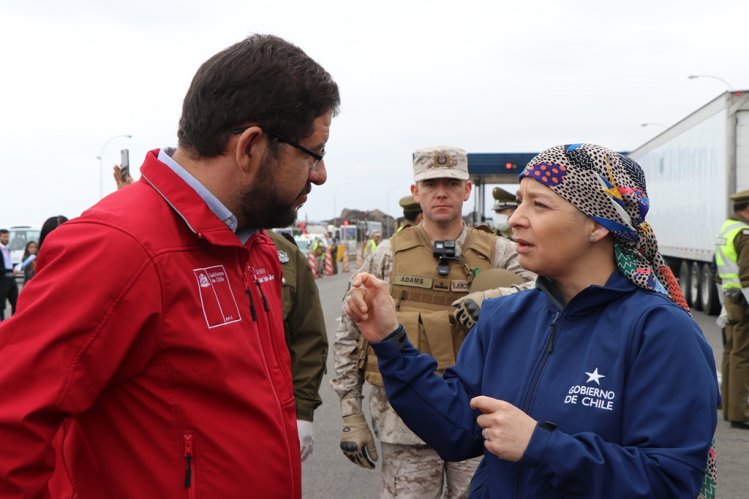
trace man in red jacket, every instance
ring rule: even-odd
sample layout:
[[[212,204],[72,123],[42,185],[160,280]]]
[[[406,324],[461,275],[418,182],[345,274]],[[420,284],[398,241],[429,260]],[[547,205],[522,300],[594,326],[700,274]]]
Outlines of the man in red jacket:
[[[111,195],[55,231],[47,240],[35,277],[23,291],[15,316],[0,327],[0,497],[49,497],[48,481],[53,472],[71,485],[79,498],[186,497],[233,497],[300,498],[300,455],[288,352],[284,340],[278,255],[264,228],[289,225],[312,187],[327,180],[323,157],[332,118],[339,106],[338,88],[328,73],[297,47],[274,36],[256,34],[206,60],[196,74],[184,100],[176,150],[164,149],[148,152],[138,182]],[[51,444],[56,434],[62,457],[56,462]]]

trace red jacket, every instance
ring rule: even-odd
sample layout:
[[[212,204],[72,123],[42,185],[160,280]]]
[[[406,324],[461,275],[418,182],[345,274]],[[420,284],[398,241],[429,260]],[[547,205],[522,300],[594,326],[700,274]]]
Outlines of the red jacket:
[[[0,497],[35,497],[46,494],[46,485],[55,464],[50,442],[66,416],[62,467],[80,498],[189,497],[237,497],[300,498],[300,458],[288,351],[284,339],[280,295],[280,269],[275,248],[264,230],[254,234],[244,246],[188,185],[157,159],[157,150],[146,156],[141,181],[108,197],[79,217],[56,229],[45,242],[35,278],[22,290],[16,315],[0,327]]]

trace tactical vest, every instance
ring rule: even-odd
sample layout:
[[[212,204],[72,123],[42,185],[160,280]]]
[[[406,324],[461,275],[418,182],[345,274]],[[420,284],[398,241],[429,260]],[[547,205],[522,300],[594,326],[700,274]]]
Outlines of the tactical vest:
[[[469,228],[462,249],[462,253],[458,260],[449,260],[449,273],[441,277],[437,272],[438,259],[433,255],[432,243],[422,226],[413,226],[394,235],[391,239],[393,255],[393,269],[390,278],[390,292],[395,302],[399,322],[403,324],[410,342],[421,352],[428,353],[434,357],[438,365],[436,372],[441,375],[446,368],[455,364],[458,351],[467,333],[453,320],[451,303],[470,292],[470,282],[478,272],[492,267],[492,260],[497,236]],[[370,384],[383,386],[382,378],[377,365],[377,358],[372,348],[365,341],[360,344],[360,354],[367,352],[363,364],[365,378]]]

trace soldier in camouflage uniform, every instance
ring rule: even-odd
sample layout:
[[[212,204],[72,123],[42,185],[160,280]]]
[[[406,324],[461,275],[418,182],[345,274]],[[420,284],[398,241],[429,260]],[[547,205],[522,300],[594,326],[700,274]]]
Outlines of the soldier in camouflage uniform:
[[[463,202],[468,200],[471,192],[465,151],[451,146],[417,150],[414,155],[414,184],[411,188],[413,196],[423,209],[424,220],[420,225],[406,228],[380,244],[364,263],[362,269],[390,283],[391,293],[399,308],[399,316],[414,344],[437,358],[440,372],[453,363],[466,332],[451,317],[451,303],[468,292],[471,281],[480,271],[494,267],[509,269],[526,280],[519,288],[531,287],[536,275],[519,267],[513,244],[509,240],[466,227],[461,217]],[[335,376],[330,383],[340,397],[344,427],[340,445],[345,455],[355,463],[366,468],[374,468],[378,455],[373,437],[362,411],[362,389],[365,379],[371,384],[370,409],[375,433],[380,441],[383,457],[381,473],[381,497],[443,497],[454,498],[465,497],[479,458],[461,462],[444,462],[439,455],[408,429],[389,404],[376,365],[376,358],[351,319],[344,313],[334,341]],[[440,248],[451,247],[454,241],[454,253],[438,259]],[[514,292],[518,288],[507,288],[504,292]]]

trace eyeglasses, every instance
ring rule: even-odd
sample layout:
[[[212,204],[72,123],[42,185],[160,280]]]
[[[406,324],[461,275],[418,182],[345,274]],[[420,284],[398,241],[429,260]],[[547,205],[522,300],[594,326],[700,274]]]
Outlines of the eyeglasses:
[[[301,151],[311,157],[315,160],[309,169],[315,169],[324,158],[325,154],[324,148],[322,152],[323,153],[319,154],[297,143],[282,137],[266,130],[263,132],[270,138],[277,141],[291,146]],[[243,133],[248,127],[243,127],[230,130],[231,134],[235,135]]]

